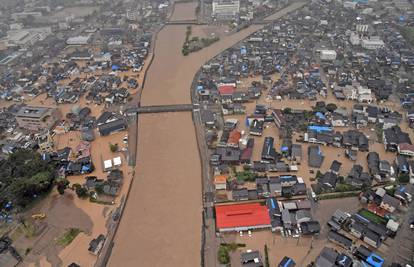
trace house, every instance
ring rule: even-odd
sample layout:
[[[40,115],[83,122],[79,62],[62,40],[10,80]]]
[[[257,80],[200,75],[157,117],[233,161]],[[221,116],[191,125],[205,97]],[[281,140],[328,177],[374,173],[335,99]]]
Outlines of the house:
[[[222,85],[218,87],[218,89],[220,96],[231,96],[231,98],[234,93],[235,91],[235,86],[229,85]]]
[[[263,267],[263,263],[259,251],[246,251],[248,252],[241,253],[241,264],[242,266],[251,267]]]
[[[313,267],[336,267],[336,261],[339,255],[334,249],[326,247],[324,247],[321,252],[315,260]]]
[[[372,179],[371,175],[365,172],[363,172],[363,168],[361,165],[355,164],[350,171],[346,179],[346,183],[347,183],[356,187],[359,187],[371,185],[372,181]]]
[[[399,144],[398,145],[397,150],[400,155],[408,156],[410,157],[414,156],[414,145],[407,143],[401,143]]]
[[[332,220],[333,220],[339,224],[341,225],[348,221],[351,215],[339,209],[337,209],[332,216]]]
[[[275,109],[272,111],[272,115],[274,122],[278,128],[281,128],[284,124],[285,126],[286,121],[284,115],[283,116],[283,111],[279,109]]]
[[[245,188],[241,188],[243,189],[236,189],[232,190],[232,199],[235,201],[245,201],[249,200],[249,194],[247,189]]]
[[[293,226],[292,218],[290,213],[288,209],[283,209],[282,212],[282,219],[283,225],[285,229],[291,229]]]
[[[116,169],[112,170],[111,170],[107,176],[107,181],[112,184],[122,185],[123,181],[123,174],[122,170]]]
[[[250,134],[256,136],[262,136],[264,126],[264,122],[263,120],[259,120],[255,119],[250,125]]]
[[[282,186],[281,182],[279,178],[270,178],[269,181],[269,191],[272,196],[277,196],[275,197],[282,196]]]
[[[352,239],[349,238],[344,235],[332,230],[328,232],[328,240],[346,249],[351,251],[352,249],[353,242]]]
[[[93,239],[89,244],[89,246],[88,251],[94,255],[98,255],[103,247],[104,243],[105,243],[106,237],[102,234],[100,234],[97,238]]]
[[[220,157],[220,159],[221,163],[226,164],[239,164],[240,160],[241,151],[238,149],[233,148],[229,147],[218,147],[216,150],[216,155],[217,153]]]
[[[334,114],[331,119],[331,125],[334,127],[347,127],[348,125],[348,118],[342,116],[337,114]]]
[[[386,151],[395,152],[399,151],[398,150],[398,145],[406,143],[411,144],[411,140],[408,134],[408,133],[403,132],[400,127],[396,126],[391,128],[383,130],[383,142],[385,146]]]
[[[316,146],[312,145],[308,147],[308,166],[314,168],[320,168],[323,162],[324,158],[319,146]]]
[[[228,176],[226,175],[218,175],[214,177],[214,180],[215,190],[226,190],[227,188],[227,180]]]
[[[298,225],[304,222],[310,222],[312,220],[312,216],[309,210],[301,209],[299,209],[295,214],[295,219]]]
[[[379,174],[379,154],[376,152],[369,152],[367,155],[367,159],[369,172],[371,175],[375,175]]]
[[[243,164],[250,164],[253,152],[253,148],[254,140],[253,138],[250,138],[247,144],[247,146],[246,148],[242,150],[240,158],[240,163]]]
[[[277,153],[274,148],[274,138],[272,137],[265,137],[265,139],[263,145],[262,152],[261,156],[262,160],[271,161],[275,161],[277,157]]]
[[[319,222],[317,221],[306,221],[308,222],[304,222],[300,223],[300,227],[303,235],[310,235],[317,234],[319,233],[321,228]]]
[[[206,109],[202,109],[200,114],[201,116],[201,120],[207,128],[214,128],[215,126],[216,120],[214,114],[211,110]]]
[[[401,155],[397,155],[397,157],[395,159],[395,164],[396,170],[398,173],[399,174],[408,174],[410,170],[409,171],[409,166],[407,158]]]
[[[302,160],[302,146],[299,144],[292,144],[291,149],[291,156],[292,160],[299,162]]]
[[[409,160],[411,161],[408,161],[410,171],[409,176],[410,174],[410,183],[413,184],[414,182],[414,160]]]
[[[101,115],[97,120],[97,124],[100,135],[105,136],[109,135],[113,133],[127,129],[127,124],[123,117],[119,114],[106,111],[101,114]]]
[[[381,236],[373,231],[368,229],[365,229],[362,240],[366,243],[373,247],[378,248],[380,247],[381,243]]]
[[[406,205],[412,201],[412,195],[408,193],[406,187],[402,185],[399,185],[396,189],[394,193],[394,197],[398,199],[404,204]]]
[[[229,133],[229,137],[227,141],[227,146],[229,147],[238,148],[239,146],[239,142],[241,138],[241,133],[235,129]]]
[[[336,184],[337,184],[339,179],[337,174],[333,172],[326,172],[325,174],[321,176],[318,180],[318,184],[321,188],[322,190],[327,191],[331,190],[336,188]]]
[[[382,208],[392,213],[397,209],[398,209],[399,205],[400,205],[400,201],[397,199],[387,194],[385,194],[382,199],[380,206]]]
[[[335,174],[339,174],[339,171],[342,165],[342,163],[336,160],[334,160],[331,165],[329,171],[335,173]]]

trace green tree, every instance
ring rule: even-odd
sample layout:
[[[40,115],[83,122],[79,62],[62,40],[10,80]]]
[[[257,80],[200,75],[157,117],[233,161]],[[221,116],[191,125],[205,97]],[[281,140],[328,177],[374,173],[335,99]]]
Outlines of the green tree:
[[[228,249],[224,246],[221,245],[219,248],[218,253],[218,260],[220,264],[229,264],[230,262],[230,257]]]
[[[409,174],[405,173],[403,173],[398,176],[398,181],[401,183],[408,183],[410,179]]]
[[[59,194],[63,195],[65,191],[70,183],[67,179],[59,179],[61,180],[57,181],[57,190],[59,193]]]
[[[86,198],[88,195],[88,191],[85,187],[81,186],[79,187],[77,187],[75,191],[78,197],[81,198]]]
[[[283,108],[283,113],[286,114],[292,114],[292,109],[288,107],[284,109]]]
[[[330,103],[326,105],[326,110],[332,113],[333,112],[337,109],[337,107],[334,103]]]
[[[110,142],[109,147],[110,145],[110,151],[113,152],[117,152],[118,150],[118,144],[111,144]]]

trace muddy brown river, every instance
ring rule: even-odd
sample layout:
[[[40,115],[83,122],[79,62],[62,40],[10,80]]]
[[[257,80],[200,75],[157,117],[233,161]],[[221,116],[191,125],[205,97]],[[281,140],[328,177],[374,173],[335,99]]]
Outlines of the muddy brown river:
[[[161,267],[169,266],[192,267],[200,265],[201,232],[202,214],[201,169],[199,155],[191,113],[159,113],[139,116],[138,127],[138,148],[136,174],[125,210],[114,243],[115,243],[108,266],[142,266]],[[170,25],[164,27],[159,33],[155,44],[154,61],[148,70],[146,82],[142,92],[141,106],[151,105],[184,104],[191,103],[190,94],[191,83],[198,69],[208,60],[263,26],[253,26],[234,34],[225,36],[209,47],[185,57],[180,52],[185,37],[186,25]],[[176,7],[173,16],[179,18],[188,16],[176,12],[187,12],[188,5],[181,9]]]

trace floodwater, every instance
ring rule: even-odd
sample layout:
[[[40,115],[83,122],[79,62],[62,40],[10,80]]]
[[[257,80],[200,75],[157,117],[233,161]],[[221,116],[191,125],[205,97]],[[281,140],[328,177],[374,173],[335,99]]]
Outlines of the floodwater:
[[[223,234],[221,241],[227,243],[241,243],[247,245],[231,254],[231,266],[241,267],[240,260],[241,253],[249,249],[261,251],[262,259],[264,259],[264,245],[266,244],[268,248],[269,260],[270,266],[278,266],[283,257],[287,256],[291,258],[296,262],[297,266],[306,266],[312,262],[318,255],[324,247],[332,247],[342,252],[342,249],[326,239],[328,229],[326,223],[337,208],[347,212],[356,212],[360,207],[358,197],[350,198],[326,200],[320,201],[319,205],[323,205],[323,209],[318,207],[314,208],[314,218],[318,218],[321,224],[322,230],[320,236],[316,237],[303,236],[299,238],[283,237],[278,233],[273,233],[269,230],[253,231],[251,237],[245,233],[242,237],[237,233]]]
[[[138,123],[138,147],[136,173],[127,204],[114,241],[115,243],[108,266],[199,266],[200,262],[202,210],[201,169],[194,127],[190,113],[158,113],[160,114],[140,115]],[[263,26],[252,26],[237,33],[224,36],[219,41],[198,52],[183,57],[181,50],[185,37],[186,25],[167,25],[159,33],[155,44],[154,59],[148,70],[141,100],[141,106],[156,105],[186,104],[191,103],[190,92],[191,83],[197,71],[206,61],[235,44]],[[210,26],[193,26],[193,32],[209,32]],[[173,16],[180,18],[185,14],[174,14]],[[187,11],[177,8],[174,13]]]
[[[184,57],[181,52],[182,47],[185,37],[186,25],[167,25],[159,33],[155,45],[154,60],[147,74],[147,78],[141,101],[141,106],[150,105],[183,104],[187,104],[191,103],[190,94],[190,86],[197,71],[204,63],[216,55],[239,41],[260,28],[257,26],[253,26],[232,35],[222,37],[221,40],[200,51]],[[193,32],[198,32],[204,28],[206,32],[209,26],[193,26]]]
[[[176,2],[174,7],[174,11],[171,17],[170,16],[170,21],[176,21],[195,20],[196,16],[195,11],[197,6],[197,2]]]
[[[124,214],[120,224],[109,266],[198,266],[200,262],[201,222],[202,218],[200,164],[194,129],[190,113],[163,113],[159,114],[141,115],[139,121],[138,158],[136,173]]]

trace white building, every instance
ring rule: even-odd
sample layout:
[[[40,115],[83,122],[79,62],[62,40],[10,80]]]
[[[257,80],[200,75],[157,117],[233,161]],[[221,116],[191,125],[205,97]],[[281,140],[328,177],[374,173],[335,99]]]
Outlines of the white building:
[[[361,40],[360,35],[354,32],[352,32],[350,36],[350,43],[353,45],[360,45]]]
[[[369,26],[370,25],[365,25],[359,24],[357,25],[356,26],[356,31],[360,33],[363,33],[368,32]]]
[[[373,36],[368,38],[367,37],[363,37],[362,35],[355,32],[352,32],[349,40],[352,45],[360,45],[364,48],[370,50],[376,50],[384,47],[385,43],[377,36]],[[358,29],[356,29],[361,31],[361,33],[364,29],[363,27]]]
[[[334,50],[321,50],[320,53],[320,59],[324,61],[332,61],[336,59],[337,55],[336,51]]]
[[[235,17],[239,14],[240,8],[240,1],[238,0],[213,0],[212,5],[212,15],[217,18],[222,19],[230,19]]]
[[[11,30],[7,32],[7,37],[4,39],[7,41],[7,45],[12,47],[13,46],[20,46],[26,48],[35,44],[36,42],[44,40],[46,37],[52,33],[51,27],[41,27],[39,28],[32,28],[17,30]]]
[[[362,103],[371,103],[373,101],[371,89],[366,88],[368,87],[359,86],[357,90],[358,96],[358,101]]]
[[[91,37],[91,34],[84,36],[77,36],[68,38],[66,42],[67,45],[86,45],[88,44]]]
[[[361,42],[361,46],[366,49],[371,50],[376,50],[381,48],[384,47],[385,43],[378,37],[372,37],[369,39],[362,39]]]

